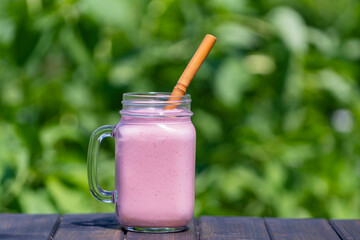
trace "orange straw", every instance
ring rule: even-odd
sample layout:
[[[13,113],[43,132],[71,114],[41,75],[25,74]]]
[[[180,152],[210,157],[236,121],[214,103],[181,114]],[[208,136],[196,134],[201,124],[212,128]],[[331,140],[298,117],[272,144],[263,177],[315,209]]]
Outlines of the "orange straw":
[[[176,101],[181,100],[181,97],[185,94],[188,87],[190,83],[202,64],[212,48],[217,38],[209,34],[207,34],[203,40],[199,47],[183,72],[174,88],[168,101]],[[172,104],[173,105],[166,105],[163,109],[168,110],[176,108],[176,105]]]

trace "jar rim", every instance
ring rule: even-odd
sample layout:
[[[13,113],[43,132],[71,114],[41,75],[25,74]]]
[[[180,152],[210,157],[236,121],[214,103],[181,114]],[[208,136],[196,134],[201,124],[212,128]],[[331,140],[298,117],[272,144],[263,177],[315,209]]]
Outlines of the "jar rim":
[[[142,104],[146,103],[151,102],[154,104],[164,104],[166,101],[166,104],[176,104],[190,103],[191,101],[191,95],[189,94],[182,95],[180,96],[175,96],[181,98],[178,100],[169,100],[171,96],[171,92],[129,92],[123,94],[123,99],[121,103],[124,105]]]
[[[190,111],[191,95],[187,94],[180,96],[176,96],[176,100],[171,100],[171,92],[129,92],[123,94],[123,99],[121,103],[123,104],[123,108],[119,113],[123,115],[136,116],[145,116],[149,117],[158,116],[191,116],[192,114],[191,109]],[[175,105],[176,110],[167,110],[163,109],[168,105]],[[150,109],[155,110],[149,112]]]

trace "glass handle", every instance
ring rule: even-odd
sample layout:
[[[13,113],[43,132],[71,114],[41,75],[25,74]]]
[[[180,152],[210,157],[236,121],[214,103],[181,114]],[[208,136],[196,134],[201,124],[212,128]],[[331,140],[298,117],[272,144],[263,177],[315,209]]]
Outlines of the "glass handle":
[[[114,191],[109,191],[103,190],[100,186],[98,182],[97,169],[97,162],[100,145],[103,139],[107,137],[113,137],[113,133],[114,125],[106,125],[98,128],[93,132],[90,138],[88,152],[87,160],[87,164],[88,182],[91,194],[98,200],[103,202],[110,203],[114,202],[113,195],[114,197]]]

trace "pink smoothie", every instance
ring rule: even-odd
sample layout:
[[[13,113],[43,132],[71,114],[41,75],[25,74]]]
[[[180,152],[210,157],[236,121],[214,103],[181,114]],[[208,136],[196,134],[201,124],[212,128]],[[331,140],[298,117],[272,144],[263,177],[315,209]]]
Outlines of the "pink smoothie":
[[[195,154],[195,129],[189,117],[135,117],[123,116],[121,120],[115,129],[116,141],[116,214],[121,225],[126,226],[149,227],[182,227],[187,225],[193,216],[194,204]]]

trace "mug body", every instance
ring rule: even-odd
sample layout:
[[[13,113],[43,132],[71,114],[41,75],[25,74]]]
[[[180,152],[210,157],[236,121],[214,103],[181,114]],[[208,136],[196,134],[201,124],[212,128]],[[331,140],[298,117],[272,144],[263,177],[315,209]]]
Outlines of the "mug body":
[[[195,194],[194,184],[195,178],[195,146],[196,138],[195,129],[191,121],[190,96],[186,95],[181,99],[176,101],[176,108],[169,110],[164,110],[164,106],[168,105],[170,93],[129,93],[124,95],[123,102],[122,118],[113,131],[116,144],[115,150],[116,160],[116,175],[114,196],[116,215],[121,225],[126,229],[134,231],[144,231],[159,232],[180,231],[185,229],[187,224],[191,221],[193,215]]]

